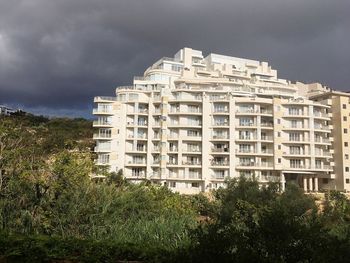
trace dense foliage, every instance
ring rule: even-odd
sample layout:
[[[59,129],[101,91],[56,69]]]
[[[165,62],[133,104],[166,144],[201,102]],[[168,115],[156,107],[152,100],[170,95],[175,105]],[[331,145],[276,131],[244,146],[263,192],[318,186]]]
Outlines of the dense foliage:
[[[243,178],[227,181],[227,189],[221,189],[209,195],[182,196],[171,192],[167,188],[146,182],[138,185],[129,184],[122,179],[121,174],[110,174],[106,180],[97,182],[91,181],[89,175],[94,167],[92,159],[91,123],[85,120],[53,119],[32,116],[0,117],[0,261],[17,262],[56,262],[60,260],[67,262],[116,262],[120,260],[130,260],[164,262],[345,262],[350,255],[350,202],[342,192],[328,192],[321,204],[312,196],[303,194],[299,188],[289,184],[284,193],[279,193],[276,185],[272,184],[264,188],[259,187],[257,182]]]

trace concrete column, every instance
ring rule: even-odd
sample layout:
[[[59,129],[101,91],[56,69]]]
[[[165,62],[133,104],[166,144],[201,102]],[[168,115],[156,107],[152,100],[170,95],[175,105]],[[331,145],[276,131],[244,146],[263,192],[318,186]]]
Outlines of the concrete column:
[[[208,94],[203,93],[202,105],[202,161],[202,172],[201,170],[203,183],[202,188],[205,192],[209,190],[208,186],[211,181],[211,175],[212,169],[209,169],[210,163],[210,157],[211,159],[210,153],[211,149],[210,138],[211,133],[210,132],[210,127],[212,124],[212,116],[210,115],[211,111],[210,105],[211,107],[211,105]]]
[[[280,187],[281,192],[284,192],[285,190],[285,184],[286,180],[285,182],[285,177],[283,173],[281,172],[280,176],[280,180],[281,188]]]
[[[303,184],[304,192],[307,192],[307,178],[305,177],[303,177]]]
[[[318,192],[319,190],[318,182],[318,178],[316,176],[314,179],[314,186],[315,192]]]
[[[313,191],[313,179],[311,176],[309,179],[309,190],[310,192]]]

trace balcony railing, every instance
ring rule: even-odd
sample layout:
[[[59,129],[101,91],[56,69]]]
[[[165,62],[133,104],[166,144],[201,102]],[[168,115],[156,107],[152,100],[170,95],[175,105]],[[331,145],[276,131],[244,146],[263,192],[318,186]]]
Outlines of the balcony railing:
[[[254,149],[236,149],[236,153],[255,153],[258,152]]]
[[[229,112],[228,109],[223,109],[217,108],[219,109],[214,108],[214,113],[228,113]]]
[[[258,138],[255,136],[239,136],[239,140],[255,140]]]
[[[128,164],[143,165],[147,164],[146,163],[146,161],[144,160],[131,160],[133,161],[128,161]]]
[[[112,137],[111,134],[103,134],[95,133],[97,134],[93,134],[93,139],[103,138],[104,139],[110,139]]]
[[[213,160],[211,163],[212,166],[227,166],[229,165],[229,161],[223,161]]]
[[[265,141],[269,141],[273,140],[273,137],[271,136],[261,136],[261,140]]]
[[[112,123],[111,122],[99,121],[93,121],[93,126],[112,126]]]
[[[215,122],[214,121],[213,126],[228,126],[229,124],[229,122],[227,121],[223,122]]]
[[[259,111],[257,110],[252,109],[254,108],[251,108],[247,109],[238,109],[237,108],[236,113],[242,113],[240,114],[249,113],[259,113]]]
[[[260,113],[263,114],[272,114],[274,113],[270,110],[262,110],[261,108]]]
[[[263,122],[259,125],[262,127],[273,127],[273,123],[271,122]]]
[[[188,149],[184,149],[183,152],[196,153],[201,153],[202,152],[201,149],[192,149],[194,148],[190,149],[192,148],[186,148]]]
[[[329,114],[327,113],[315,112],[313,113],[314,117],[319,117],[328,118],[329,116]]]
[[[94,98],[95,103],[97,101],[103,101],[101,100],[106,101],[117,101],[117,97],[100,96],[99,96],[98,96]]]
[[[256,123],[255,122],[243,123],[242,122],[238,124],[238,126],[243,127],[247,127],[256,126]]]
[[[101,114],[99,113],[104,114],[109,114],[113,115],[113,111],[112,109],[98,108],[94,108],[93,110],[93,114]]]
[[[228,153],[229,152],[229,148],[217,148],[213,147],[212,150],[212,152],[227,152]]]
[[[135,113],[148,114],[148,109],[137,109],[136,108]]]
[[[200,179],[201,175],[202,174],[196,173],[189,173],[189,174],[188,178],[191,179]]]
[[[301,165],[297,164],[292,165],[291,163],[290,168],[295,169],[310,169],[311,168],[310,165],[302,165],[300,164]]]
[[[213,139],[229,139],[228,135],[213,135]]]
[[[182,161],[182,164],[185,165],[201,165],[201,161]]]

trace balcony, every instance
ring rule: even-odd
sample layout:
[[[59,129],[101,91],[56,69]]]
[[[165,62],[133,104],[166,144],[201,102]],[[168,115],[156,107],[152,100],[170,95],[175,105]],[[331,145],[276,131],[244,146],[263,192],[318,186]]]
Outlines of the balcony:
[[[147,115],[148,113],[148,109],[137,109],[135,112],[135,113]]]
[[[214,108],[214,113],[218,114],[223,113],[225,114],[230,112],[228,110],[227,108],[221,109],[223,108]]]
[[[196,166],[200,166],[201,165],[201,161],[197,160],[199,161],[182,161],[182,165],[187,165]]]
[[[94,108],[93,110],[93,114],[98,115],[112,115],[114,114],[112,109],[102,108]]]
[[[254,122],[249,122],[245,123],[241,122],[237,125],[240,127],[252,127],[256,126],[256,123]]]
[[[211,96],[210,97],[210,101],[225,101],[229,100],[229,97],[226,95],[213,95]]]
[[[292,165],[294,164],[290,164],[289,168],[294,169],[311,169],[311,166],[309,165],[296,164]]]
[[[111,127],[112,125],[112,123],[111,122],[101,121],[93,121],[93,127]]]
[[[229,166],[229,161],[227,160],[215,160],[215,159],[211,162],[211,166]]]
[[[178,148],[176,147],[171,147],[170,149],[169,147],[169,152],[178,152]]]
[[[229,153],[229,148],[217,148],[213,147],[212,149],[211,147],[212,152],[219,153]]]
[[[273,127],[273,123],[271,122],[263,122],[259,125],[262,127],[266,127],[271,128]]]
[[[264,141],[273,141],[274,137],[273,139],[273,136],[261,136],[261,140]]]
[[[146,165],[146,160],[131,160],[133,161],[128,161],[128,165]]]
[[[201,148],[186,147],[188,148],[186,149],[184,149],[183,152],[194,153],[201,153]]]
[[[99,159],[95,160],[95,165],[102,165],[100,166],[106,165],[110,165],[110,164],[109,160],[106,160]]]
[[[110,152],[111,150],[111,146],[107,147],[100,147],[96,146],[95,148],[94,146],[94,152]]]
[[[214,121],[213,126],[229,126],[229,122],[227,121],[223,121],[225,122],[215,122]]]
[[[236,149],[236,153],[247,154],[254,154],[258,152],[254,149]]]
[[[117,101],[117,97],[100,96],[95,96],[97,97],[94,97],[94,102],[112,102]]]
[[[136,147],[138,148],[130,148],[126,149],[126,152],[134,152],[141,153],[145,153],[147,152],[147,148],[145,147],[141,147],[143,148]]]
[[[274,153],[273,149],[261,149],[261,154],[273,154]]]
[[[216,140],[219,139],[228,140],[229,139],[228,135],[214,135],[213,134],[212,139]]]
[[[147,126],[148,125],[146,121],[138,121],[137,124],[139,126]]]
[[[186,124],[181,124],[178,126],[185,126],[183,127],[190,126],[202,126],[202,122],[189,122]]]
[[[105,140],[111,139],[112,135],[111,137],[111,134],[106,134],[100,133],[102,134],[97,133],[95,134],[93,134],[93,139],[107,139]]]
[[[267,115],[272,115],[273,113],[273,111],[272,110],[260,109],[260,114]]]
[[[250,108],[248,109],[237,109],[236,111],[236,115],[249,114],[256,114],[260,112],[258,110],[254,110],[254,108]]]
[[[313,114],[314,118],[329,118],[329,114],[327,113],[318,112],[314,112]]]
[[[178,165],[178,161],[177,160],[174,160],[167,162],[167,165]]]
[[[146,140],[147,138],[146,134],[140,134],[134,135],[136,134],[130,134],[129,136],[128,134],[128,139],[141,139]]]
[[[238,140],[247,140],[245,141],[253,140],[257,140],[257,136],[253,135],[255,136],[251,135],[253,136],[244,136],[240,135],[238,138]]]
[[[191,179],[200,179],[201,178],[201,174],[199,173],[189,173],[188,178]]]
[[[221,174],[213,174],[215,175],[211,175],[211,179],[216,180],[224,180],[226,176]]]

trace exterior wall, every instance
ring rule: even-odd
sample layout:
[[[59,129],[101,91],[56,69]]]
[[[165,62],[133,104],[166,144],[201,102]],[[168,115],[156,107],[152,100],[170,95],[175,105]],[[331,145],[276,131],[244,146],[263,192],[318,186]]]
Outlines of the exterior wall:
[[[298,184],[306,191],[317,191],[321,189],[345,189],[344,177],[338,167],[334,168],[334,158],[345,155],[336,150],[342,142],[337,139],[333,141],[339,133],[339,127],[333,129],[332,123],[338,122],[337,101],[325,98],[318,101],[309,98],[308,93],[323,90],[317,85],[308,87],[299,83],[295,85],[283,79],[278,79],[277,74],[267,63],[213,54],[203,59],[201,51],[184,48],[177,53],[174,58],[163,58],[147,69],[143,77],[135,77],[133,85],[117,88],[115,98],[95,98],[96,108],[93,113],[101,119],[93,125],[100,130],[111,129],[111,135],[108,139],[95,136],[97,142],[98,164],[109,166],[112,172],[122,168],[125,178],[135,182],[147,179],[159,184],[168,185],[172,190],[187,194],[198,193],[223,186],[226,178],[243,176],[257,178],[262,185],[272,181],[281,183],[282,191],[286,181]],[[108,125],[101,126],[102,117],[110,117]],[[108,156],[108,162],[101,162],[103,156]],[[345,140],[347,136],[340,136],[341,140]]]

